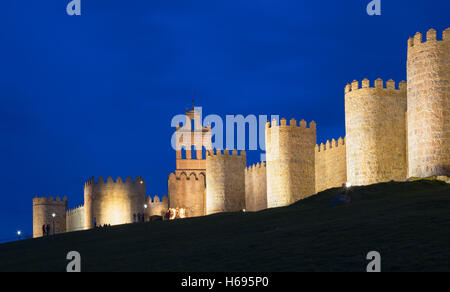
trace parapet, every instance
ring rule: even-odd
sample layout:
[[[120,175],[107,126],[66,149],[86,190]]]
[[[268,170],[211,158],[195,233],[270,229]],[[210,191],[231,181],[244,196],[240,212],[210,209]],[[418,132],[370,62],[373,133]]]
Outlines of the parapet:
[[[58,195],[54,200],[54,198],[50,196],[51,197],[37,197],[33,198],[33,205],[67,205],[68,199],[67,201],[67,197],[63,197],[62,201],[61,199]]]
[[[427,43],[428,42],[440,42],[437,37],[437,31],[434,29],[429,29],[426,35],[426,41],[423,41],[423,34],[419,32],[416,33],[414,37],[410,37],[408,40],[408,48],[412,48],[419,47],[423,44]],[[450,41],[450,28],[448,28],[442,32],[442,41]]]
[[[305,120],[301,120],[299,124],[298,124],[296,119],[292,118],[289,123],[289,126],[286,119],[282,117],[279,124],[277,120],[274,119],[272,122],[267,122],[266,124],[266,128],[281,127],[301,128],[302,129],[311,129],[315,130],[316,128],[316,123],[312,120],[309,124],[309,128],[307,123]]]
[[[259,169],[263,169],[266,168],[266,162],[262,162],[246,167],[245,170],[247,172],[251,172]]]
[[[374,83],[372,87],[371,84],[369,80],[365,78],[361,83],[361,87],[359,81],[355,80],[350,84],[347,84],[345,88],[345,92],[346,94],[352,92],[362,89],[378,89],[391,90],[402,91],[406,92],[407,87],[407,83],[404,81],[400,81],[402,82],[398,83],[398,87],[396,86],[396,82],[391,79],[386,82],[384,85],[384,81],[380,78],[379,78],[374,81]]]
[[[83,212],[84,210],[84,205],[80,205],[82,206],[78,206],[72,209],[66,211],[66,212],[68,216],[76,214],[80,212]]]
[[[240,154],[238,150],[220,150],[214,149],[210,151],[207,151],[207,157],[211,158],[218,157],[238,157],[245,158],[246,156],[246,151],[241,149]]]
[[[345,138],[340,137],[337,141],[334,139],[331,140],[331,143],[328,139],[325,144],[323,143],[319,144],[321,145],[316,145],[315,148],[316,152],[323,152],[329,150],[337,149],[342,146],[345,146],[346,142]]]
[[[167,204],[168,202],[168,196],[166,195],[163,196],[162,199],[158,198],[160,197],[156,195],[152,198],[149,194],[148,198],[148,202],[150,205],[154,204],[158,204],[162,203]]]
[[[90,178],[85,184],[85,188],[87,186],[94,185],[113,184],[144,184],[145,182],[144,180],[141,176],[137,176],[134,181],[129,175],[124,182],[120,176],[114,181],[113,177],[108,177],[106,183],[104,179],[101,175],[96,182],[94,177]]]

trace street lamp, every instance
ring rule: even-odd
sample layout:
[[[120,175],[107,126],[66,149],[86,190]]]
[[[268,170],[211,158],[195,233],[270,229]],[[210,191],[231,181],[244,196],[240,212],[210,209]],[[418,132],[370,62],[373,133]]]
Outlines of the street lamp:
[[[145,215],[146,211],[145,211],[143,215],[143,222],[147,221],[146,220],[145,216],[147,215]],[[149,205],[145,204],[144,205],[145,210],[149,207],[147,206]]]
[[[53,226],[53,235],[55,235],[55,220],[56,214],[54,213],[52,214]]]
[[[18,239],[19,241],[20,239],[21,233],[23,233],[19,230],[17,231]]]

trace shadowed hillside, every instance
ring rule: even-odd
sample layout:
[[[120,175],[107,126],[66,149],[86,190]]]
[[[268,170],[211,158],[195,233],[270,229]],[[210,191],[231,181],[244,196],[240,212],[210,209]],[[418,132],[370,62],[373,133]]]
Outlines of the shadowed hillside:
[[[390,183],[354,188],[350,194],[352,202],[331,207],[331,201],[343,190],[332,189],[288,207],[269,210],[257,213],[234,213],[167,222],[157,222],[137,224],[58,235],[53,237],[30,240],[0,245],[0,271],[65,271],[67,253],[73,250],[82,253],[82,271],[308,271],[365,271],[368,262],[365,258],[368,252],[375,250],[382,254],[382,271],[450,271],[450,185],[443,182],[433,181],[418,181],[405,183]]]

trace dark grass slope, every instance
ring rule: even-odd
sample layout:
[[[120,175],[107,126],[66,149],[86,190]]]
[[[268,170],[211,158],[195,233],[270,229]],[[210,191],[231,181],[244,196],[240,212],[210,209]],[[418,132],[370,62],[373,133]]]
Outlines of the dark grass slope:
[[[368,252],[374,250],[382,254],[382,271],[450,271],[450,185],[435,181],[419,181],[404,183],[391,183],[352,188],[352,204],[330,207],[331,201],[342,189],[332,189],[288,207],[269,210],[257,213],[234,213],[168,222],[158,222],[119,226],[104,230],[94,230],[58,235],[53,237],[6,244],[0,246],[0,271],[65,271],[67,252],[74,250],[82,254],[82,271],[307,271],[365,271],[368,262],[365,258]]]

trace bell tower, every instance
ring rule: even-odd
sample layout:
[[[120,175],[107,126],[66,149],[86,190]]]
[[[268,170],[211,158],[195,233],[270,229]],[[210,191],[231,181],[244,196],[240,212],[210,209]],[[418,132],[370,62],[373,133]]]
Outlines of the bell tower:
[[[191,110],[186,109],[186,119],[184,125],[176,128],[175,136],[176,142],[176,167],[175,172],[169,175],[168,183],[169,203],[169,208],[178,212],[183,211],[185,217],[194,217],[206,215],[206,155],[207,151],[212,149],[212,135],[210,126],[203,127],[202,122],[202,107],[194,107],[194,103]]]
[[[184,127],[177,127],[175,135],[176,137],[176,174],[180,174],[182,172],[206,172],[206,151],[212,149],[211,136],[211,126],[203,127],[202,122],[202,107],[194,107],[194,103],[191,110],[186,109],[186,121]]]

